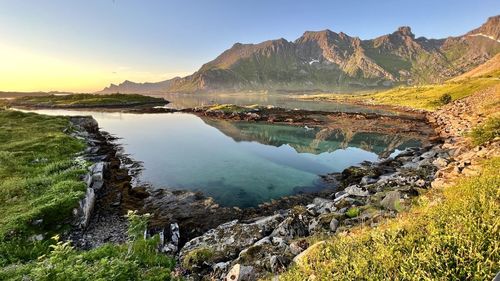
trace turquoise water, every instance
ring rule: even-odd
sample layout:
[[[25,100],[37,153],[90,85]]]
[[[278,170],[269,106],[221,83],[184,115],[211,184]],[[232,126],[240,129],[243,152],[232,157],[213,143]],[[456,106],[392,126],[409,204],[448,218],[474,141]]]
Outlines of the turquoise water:
[[[123,144],[124,150],[132,159],[143,162],[143,170],[138,178],[139,182],[152,184],[155,188],[182,189],[200,191],[216,200],[220,204],[226,206],[251,207],[266,201],[299,192],[313,191],[323,187],[318,175],[333,172],[339,172],[349,166],[358,164],[366,160],[373,161],[409,146],[419,146],[418,141],[401,136],[366,133],[350,133],[339,130],[313,129],[301,127],[260,123],[254,123],[205,120],[190,114],[142,114],[108,113],[57,110],[37,110],[41,113],[71,115],[93,115],[103,130],[121,138],[119,142]]]

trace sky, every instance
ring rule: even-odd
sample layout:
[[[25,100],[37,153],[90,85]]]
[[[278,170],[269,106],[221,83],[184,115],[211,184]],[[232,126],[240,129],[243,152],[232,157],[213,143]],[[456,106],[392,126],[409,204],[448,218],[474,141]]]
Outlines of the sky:
[[[237,42],[246,43],[256,43],[271,39],[283,38],[292,41],[301,36],[304,31],[328,29],[367,39],[393,32],[398,26],[409,25],[417,37],[441,38],[463,34],[481,25],[490,16],[500,14],[500,1],[496,0],[431,0],[408,1],[404,0],[369,1],[351,0],[300,1],[284,0],[134,0],[0,0],[0,91],[62,91],[91,92],[99,90],[110,84],[129,80],[137,82],[158,81],[190,74]]]

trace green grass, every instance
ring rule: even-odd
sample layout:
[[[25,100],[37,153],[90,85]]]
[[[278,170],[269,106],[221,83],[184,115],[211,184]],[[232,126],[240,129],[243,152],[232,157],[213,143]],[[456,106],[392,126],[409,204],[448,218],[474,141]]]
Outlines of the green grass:
[[[67,134],[73,130],[68,117],[49,116],[8,110],[0,110],[0,203],[0,280],[170,280],[170,273],[174,265],[173,259],[165,255],[157,253],[158,238],[143,240],[142,236],[125,245],[109,244],[90,251],[78,251],[66,243],[51,240],[50,236],[64,232],[69,226],[73,209],[84,195],[86,186],[81,177],[86,173],[87,163],[75,161],[75,157],[85,148],[85,143]],[[130,220],[130,225],[137,226],[132,229],[142,233],[147,222],[136,214]],[[30,237],[36,234],[43,234],[45,238],[40,241],[31,241]]]
[[[478,176],[464,180],[455,185],[430,191],[426,196],[421,196],[411,210],[377,228],[359,228],[347,236],[339,235],[328,238],[326,244],[308,255],[305,263],[294,267],[280,277],[280,280],[304,280],[304,276],[315,276],[315,280],[491,280],[500,269],[500,193],[498,188],[500,184],[500,159],[498,157],[483,163],[483,172]]]
[[[16,106],[54,107],[102,107],[111,106],[115,107],[122,106],[130,106],[148,104],[164,104],[167,102],[162,98],[158,98],[134,94],[120,94],[82,94],[60,95],[30,96],[20,97],[10,101],[10,104]]]
[[[65,221],[84,194],[86,186],[80,178],[85,172],[85,163],[78,163],[74,161],[76,154],[84,149],[85,144],[63,132],[71,127],[69,119],[65,117],[52,117],[30,113],[25,113],[7,110],[0,110],[0,203],[0,249],[0,265],[36,257],[39,253],[46,250],[47,244],[42,242],[25,242],[26,238],[34,234],[49,232],[61,227],[61,223]],[[39,224],[34,224],[38,220],[42,220]]]
[[[452,101],[463,98],[490,87],[498,86],[499,82],[497,79],[481,78],[474,78],[456,82],[448,82],[443,84],[407,87],[400,87],[384,91],[371,93],[357,94],[324,94],[307,97],[309,99],[330,100],[352,102],[360,102],[372,104],[378,104],[407,107],[428,110],[435,110],[443,105],[441,98],[444,95],[449,95]]]
[[[499,137],[500,137],[500,117],[496,116],[487,119],[485,123],[473,129],[470,133],[470,137],[472,138],[472,142],[476,145],[480,145]]]
[[[173,258],[157,253],[157,246],[160,238],[156,236],[151,239],[145,240],[141,238],[123,245],[107,244],[89,251],[79,251],[73,248],[69,242],[56,241],[51,247],[51,251],[32,262],[25,264],[15,264],[0,270],[0,280],[26,280],[49,281],[98,280],[138,280],[157,281],[172,280],[171,272],[175,265]]]

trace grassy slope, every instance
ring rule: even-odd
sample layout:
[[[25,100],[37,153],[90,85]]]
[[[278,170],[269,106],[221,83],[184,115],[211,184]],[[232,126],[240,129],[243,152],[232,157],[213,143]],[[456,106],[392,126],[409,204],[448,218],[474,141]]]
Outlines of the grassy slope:
[[[73,94],[71,95],[57,95],[35,96],[27,96],[18,98],[12,101],[12,104],[16,105],[33,106],[56,107],[84,107],[101,106],[131,106],[136,105],[157,103],[159,104],[166,103],[165,99],[135,94]]]
[[[70,127],[69,119],[62,117],[52,117],[34,114],[29,114],[13,111],[0,111],[0,202],[0,214],[0,265],[19,260],[35,258],[38,253],[31,243],[20,243],[20,247],[12,241],[22,240],[32,234],[52,229],[71,213],[72,209],[83,195],[86,187],[79,177],[85,172],[84,167],[73,160],[76,153],[83,150],[84,144],[80,141],[65,134],[63,130]],[[33,222],[43,218],[43,223],[34,226]]]
[[[169,257],[156,253],[157,241],[138,241],[132,246],[133,251],[129,253],[126,245],[109,245],[87,252],[79,252],[68,246],[54,248],[51,252],[51,245],[55,242],[48,239],[51,235],[63,232],[73,209],[84,194],[86,186],[80,177],[86,172],[86,163],[79,163],[74,160],[77,154],[85,148],[84,143],[66,134],[64,130],[71,127],[68,117],[55,117],[0,109],[0,214],[0,280],[20,280],[29,275],[29,280],[96,280],[101,277],[105,280],[168,280],[173,263]],[[30,241],[29,237],[38,233],[46,234],[43,241]],[[40,224],[33,224],[40,219],[44,219]],[[36,261],[41,255],[45,257]]]
[[[323,94],[306,97],[309,99],[338,101],[349,102],[360,102],[370,104],[380,104],[398,106],[429,110],[434,110],[442,105],[439,100],[442,95],[449,94],[453,100],[459,99],[470,95],[478,91],[493,87],[498,87],[500,83],[500,74],[498,71],[488,75],[497,75],[492,77],[484,77],[467,79],[459,81],[449,82],[438,85],[432,85],[408,87],[402,87],[380,92],[361,94]]]
[[[309,254],[306,263],[300,267],[296,266],[280,277],[280,280],[304,280],[304,276],[315,275],[317,280],[491,280],[500,268],[500,195],[498,187],[500,183],[500,157],[484,163],[484,169],[481,175],[465,180],[458,184],[441,190],[433,190],[419,199],[417,204],[408,212],[376,229],[362,228],[347,236],[334,236],[323,246]]]
[[[414,206],[407,212],[377,228],[357,228],[347,236],[338,235],[327,238],[327,243],[308,254],[304,264],[293,267],[280,277],[280,280],[304,280],[304,276],[315,276],[315,280],[491,280],[500,269],[500,192],[498,188],[500,184],[500,156],[483,162],[483,170],[480,175],[460,181],[458,184],[440,189],[432,189],[426,195],[419,197]],[[440,105],[435,102],[443,93],[448,93],[455,99],[461,98],[490,87],[496,91],[500,88],[498,70],[488,73],[493,77],[472,78],[450,83],[425,87],[396,89],[381,93],[369,94],[350,98],[362,101],[370,97],[370,102],[395,105],[403,105],[425,109],[435,109]],[[492,115],[484,124],[473,129],[470,136],[473,143],[480,144],[500,136],[500,123],[498,118]],[[494,107],[498,106],[493,99],[489,104]],[[337,95],[332,99],[340,99]]]

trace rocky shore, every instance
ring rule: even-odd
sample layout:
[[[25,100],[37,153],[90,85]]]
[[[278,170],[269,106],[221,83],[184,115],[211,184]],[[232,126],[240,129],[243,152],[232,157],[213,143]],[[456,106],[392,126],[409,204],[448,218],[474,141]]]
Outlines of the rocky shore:
[[[334,126],[355,120],[359,129],[374,130],[379,129],[374,120],[397,124],[380,130],[396,130],[425,136],[428,140],[423,146],[407,149],[394,157],[388,157],[375,162],[365,162],[358,167],[350,167],[342,172],[322,175],[323,181],[333,188],[316,193],[298,194],[263,204],[257,208],[243,209],[221,207],[212,200],[199,193],[184,191],[157,190],[147,187],[132,187],[129,171],[124,165],[127,161],[119,152],[110,136],[97,130],[97,124],[85,125],[84,119],[72,121],[78,126],[85,128],[77,137],[85,139],[90,146],[84,157],[95,162],[86,178],[89,190],[79,209],[75,211],[78,227],[69,236],[81,248],[91,248],[106,242],[124,242],[126,223],[123,215],[129,208],[153,214],[148,235],[159,233],[161,238],[159,249],[167,254],[176,256],[179,261],[177,273],[191,280],[251,280],[282,272],[292,264],[300,264],[305,255],[318,244],[310,245],[308,237],[321,237],[333,235],[348,235],[353,227],[361,225],[375,227],[385,219],[395,217],[411,205],[415,197],[425,192],[430,187],[436,188],[449,183],[459,174],[474,175],[479,159],[500,153],[498,140],[476,147],[471,146],[464,134],[485,119],[484,115],[474,113],[483,97],[477,95],[453,103],[434,113],[415,112],[405,116],[383,116],[375,114],[331,113],[296,111],[281,109],[242,111],[212,111],[205,109],[191,109],[183,112],[191,112],[204,117],[245,121],[278,122],[299,125]],[[149,108],[148,112],[158,112],[167,110]]]
[[[426,114],[427,120],[434,128],[439,137],[434,143],[422,148],[408,149],[395,157],[382,160],[376,163],[364,163],[359,167],[351,167],[338,174],[323,175],[324,180],[338,182],[340,187],[338,191],[325,196],[315,198],[308,204],[296,206],[292,208],[278,211],[271,215],[244,222],[235,220],[223,224],[188,242],[181,248],[178,256],[181,266],[180,270],[191,280],[255,280],[262,277],[277,275],[293,264],[300,266],[307,253],[322,243],[323,241],[310,245],[306,238],[313,235],[318,238],[334,235],[349,235],[350,229],[357,225],[376,226],[386,218],[396,217],[398,213],[409,207],[413,198],[431,188],[439,188],[453,183],[461,176],[469,176],[478,174],[480,160],[500,154],[500,142],[498,138],[478,146],[472,145],[467,137],[472,128],[483,123],[493,110],[486,105],[491,103],[492,93],[484,92],[454,102],[435,112]],[[492,98],[499,99],[498,92]]]

